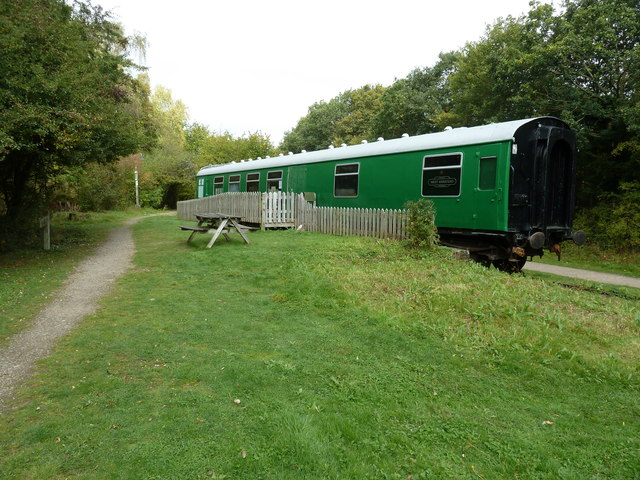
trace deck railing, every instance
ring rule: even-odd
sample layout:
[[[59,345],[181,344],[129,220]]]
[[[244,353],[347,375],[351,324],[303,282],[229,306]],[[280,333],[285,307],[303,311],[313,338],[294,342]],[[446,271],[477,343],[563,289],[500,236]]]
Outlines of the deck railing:
[[[304,230],[335,235],[355,235],[379,238],[404,238],[407,224],[407,214],[405,210],[319,207],[305,200],[304,194],[278,192],[256,193],[225,193],[199,199],[178,202],[178,217],[183,220],[195,220],[195,214],[201,212],[223,213],[242,217],[243,222],[260,224],[264,228],[289,227],[302,227]]]

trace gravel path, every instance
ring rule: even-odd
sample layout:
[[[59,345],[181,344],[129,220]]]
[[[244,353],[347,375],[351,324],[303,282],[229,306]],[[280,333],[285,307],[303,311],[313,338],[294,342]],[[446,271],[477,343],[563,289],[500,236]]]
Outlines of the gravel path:
[[[525,272],[527,270],[548,273],[602,283],[640,288],[640,278],[622,275],[605,273],[547,264],[531,262],[527,262],[524,267]]]
[[[39,314],[31,327],[11,337],[9,345],[5,348],[0,349],[0,412],[12,397],[14,389],[30,377],[36,361],[48,355],[58,339],[68,333],[81,319],[97,310],[99,300],[108,293],[115,280],[119,277],[131,266],[134,252],[134,243],[130,226],[136,223],[141,218],[133,218],[112,232],[105,243],[99,247],[95,253],[81,263],[57,293],[55,300],[46,306]]]

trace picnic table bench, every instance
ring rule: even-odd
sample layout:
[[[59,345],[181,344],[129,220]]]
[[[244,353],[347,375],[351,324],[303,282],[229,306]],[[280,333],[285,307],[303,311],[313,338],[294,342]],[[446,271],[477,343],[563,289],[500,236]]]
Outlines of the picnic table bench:
[[[239,233],[246,244],[250,243],[244,232],[245,228],[240,223],[242,217],[218,213],[196,213],[195,216],[198,221],[198,225],[180,225],[181,230],[192,232],[187,241],[190,242],[196,233],[209,234],[213,235],[206,248],[211,248],[221,234],[229,241],[229,234],[232,229]]]

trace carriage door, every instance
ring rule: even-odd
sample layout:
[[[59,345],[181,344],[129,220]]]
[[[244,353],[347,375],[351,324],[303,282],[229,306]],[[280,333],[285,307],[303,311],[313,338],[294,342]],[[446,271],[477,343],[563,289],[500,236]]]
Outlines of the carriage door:
[[[554,128],[550,131],[548,147],[547,184],[546,199],[546,215],[545,222],[547,227],[565,229],[570,228],[571,224],[573,201],[573,187],[571,183],[574,176],[574,164],[572,138],[565,130]]]
[[[213,178],[210,176],[206,177],[205,176],[204,191],[204,196],[207,197],[212,195],[213,193]]]
[[[572,183],[575,167],[574,148],[575,142],[573,133],[563,129],[551,126],[540,126],[536,129],[533,184],[532,197],[534,201],[531,216],[531,226],[541,230],[547,235],[552,231],[559,231],[569,229],[572,214],[573,196],[574,189]]]
[[[497,146],[482,146],[475,149],[473,161],[466,161],[466,169],[467,181],[473,182],[473,203],[472,216],[474,228],[482,230],[498,230],[504,228],[501,224],[504,220],[499,215],[502,204],[502,187],[499,174],[499,152]]]

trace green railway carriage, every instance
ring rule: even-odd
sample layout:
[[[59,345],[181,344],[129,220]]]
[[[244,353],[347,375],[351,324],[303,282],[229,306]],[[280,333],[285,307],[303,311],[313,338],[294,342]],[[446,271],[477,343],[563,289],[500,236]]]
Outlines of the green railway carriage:
[[[475,127],[450,129],[443,132],[327,149],[205,167],[197,175],[197,196],[202,197],[225,192],[279,191],[296,192],[315,192],[318,206],[366,208],[402,208],[407,201],[428,198],[435,203],[437,224],[443,244],[469,249],[475,260],[507,270],[519,270],[528,255],[541,255],[544,246],[559,252],[559,242],[572,238],[579,243],[583,241],[583,233],[571,231],[574,198],[576,149],[574,134],[564,122],[552,117],[541,117]]]

